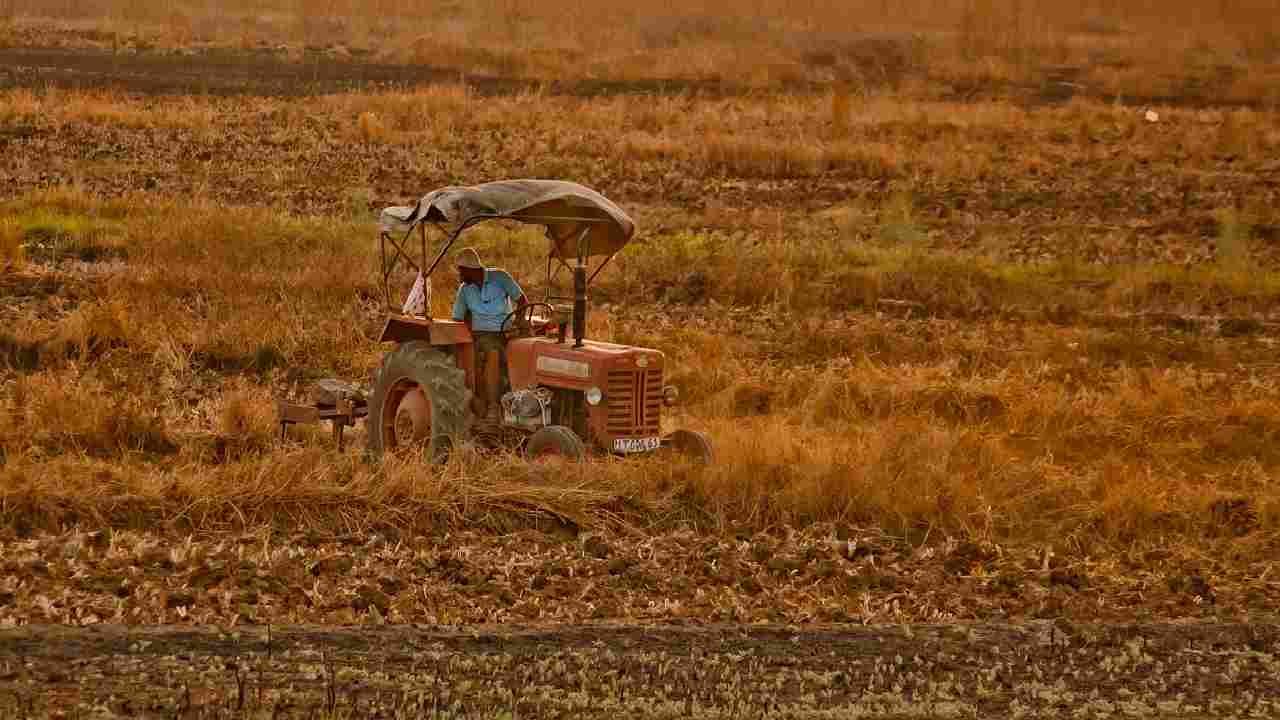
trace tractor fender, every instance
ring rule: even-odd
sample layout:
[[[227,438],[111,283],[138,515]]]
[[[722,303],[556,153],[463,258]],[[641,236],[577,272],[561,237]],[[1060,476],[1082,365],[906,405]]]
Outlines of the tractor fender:
[[[449,320],[427,319],[393,315],[387,318],[379,338],[379,342],[392,342],[403,343],[416,340],[439,346],[459,345],[472,343],[473,339],[472,333],[463,322]]]

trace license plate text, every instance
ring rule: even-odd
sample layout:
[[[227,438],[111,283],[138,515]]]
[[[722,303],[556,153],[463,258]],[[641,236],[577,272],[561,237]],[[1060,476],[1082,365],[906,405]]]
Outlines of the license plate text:
[[[621,453],[632,453],[653,451],[660,447],[660,437],[646,437],[644,438],[615,438],[613,445],[613,451]]]

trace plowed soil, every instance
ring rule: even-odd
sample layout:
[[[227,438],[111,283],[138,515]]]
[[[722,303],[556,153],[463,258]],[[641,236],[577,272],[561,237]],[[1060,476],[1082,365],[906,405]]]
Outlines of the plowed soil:
[[[1040,623],[853,627],[717,626],[695,627],[614,625],[465,627],[389,626],[350,628],[307,626],[219,628],[214,627],[30,626],[0,632],[0,707],[8,714],[96,711],[95,717],[424,717],[674,717],[779,716],[1010,717],[1019,715],[1093,717],[1266,717],[1280,711],[1280,626],[1273,624],[1137,624],[1116,626]]]
[[[779,545],[760,535],[748,543],[680,536],[635,543],[589,536],[576,543],[533,532],[498,538],[467,534],[402,540],[226,537],[215,544],[114,532],[6,542],[0,596],[0,714],[6,717],[71,717],[94,709],[98,717],[442,717],[673,717],[742,715],[775,717],[1039,715],[1188,717],[1269,716],[1280,710],[1280,626],[1271,614],[1277,584],[1138,570],[1095,575],[1083,564],[1038,570],[1032,557],[1021,566],[969,544],[941,550],[886,547],[869,537],[836,544],[797,536]]]

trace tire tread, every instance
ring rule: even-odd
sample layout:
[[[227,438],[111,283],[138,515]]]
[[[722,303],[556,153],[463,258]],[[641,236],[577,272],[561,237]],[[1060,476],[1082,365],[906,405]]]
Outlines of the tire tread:
[[[411,379],[428,392],[432,411],[431,438],[429,456],[433,461],[441,461],[447,454],[449,448],[466,439],[472,393],[466,386],[465,371],[455,365],[452,358],[444,351],[423,341],[411,341],[402,344],[384,355],[379,373],[370,397],[369,406],[367,447],[370,455],[376,459],[381,458],[386,449],[381,426],[382,410],[390,388],[401,379]]]

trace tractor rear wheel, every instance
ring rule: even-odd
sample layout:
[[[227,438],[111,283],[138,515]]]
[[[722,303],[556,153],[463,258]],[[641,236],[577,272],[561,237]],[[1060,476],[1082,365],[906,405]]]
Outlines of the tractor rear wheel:
[[[573,430],[565,426],[551,425],[539,429],[528,438],[525,448],[526,458],[533,461],[559,459],[574,462],[582,461],[586,452],[584,443]]]
[[[369,401],[367,449],[374,460],[412,439],[429,440],[428,457],[433,462],[442,462],[454,446],[466,437],[470,410],[471,391],[466,387],[465,372],[456,366],[451,356],[439,348],[422,341],[410,341],[402,344],[384,356],[383,363]],[[407,414],[413,428],[406,428],[402,422]]]

